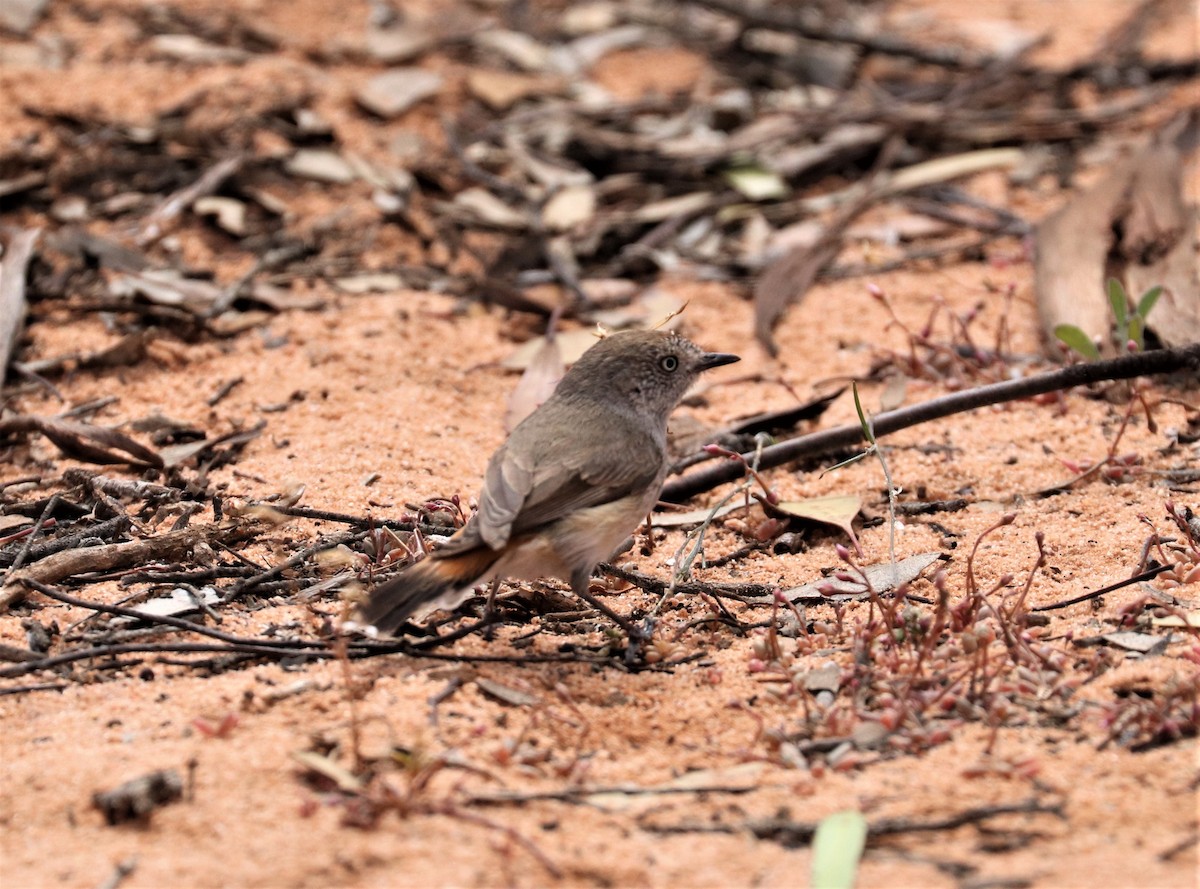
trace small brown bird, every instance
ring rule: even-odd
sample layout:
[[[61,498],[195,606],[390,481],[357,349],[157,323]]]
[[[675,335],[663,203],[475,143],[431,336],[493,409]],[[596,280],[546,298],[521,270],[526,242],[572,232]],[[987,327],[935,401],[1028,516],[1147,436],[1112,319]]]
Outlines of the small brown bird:
[[[569,580],[573,592],[634,635],[631,625],[588,593],[591,574],[640,523],[655,505],[667,471],[667,419],[700,372],[740,360],[736,355],[705,352],[680,335],[655,330],[612,333],[590,348],[565,374],[549,399],[519,424],[490,460],[477,511],[449,542],[418,563],[374,589],[361,612],[362,621],[390,634],[416,612],[453,604],[480,582],[553,576]]]

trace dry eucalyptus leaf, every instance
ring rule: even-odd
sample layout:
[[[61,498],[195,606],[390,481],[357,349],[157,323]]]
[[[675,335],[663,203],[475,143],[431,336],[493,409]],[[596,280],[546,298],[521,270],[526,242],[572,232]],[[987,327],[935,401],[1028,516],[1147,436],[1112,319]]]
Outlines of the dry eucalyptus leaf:
[[[249,293],[250,298],[276,311],[297,310],[314,310],[322,308],[325,304],[325,300],[319,295],[315,293],[298,293],[288,288],[281,287],[262,281],[257,281],[251,287]]]
[[[576,362],[598,340],[595,331],[591,329],[572,329],[572,330],[556,332],[555,339],[562,362],[568,366]],[[501,366],[508,370],[524,370],[530,366],[542,345],[541,337],[525,342],[501,362]]]
[[[786,198],[791,192],[785,181],[776,173],[761,167],[751,166],[744,166],[727,170],[724,175],[729,184],[749,200],[755,201],[776,200]]]
[[[522,229],[529,227],[525,215],[511,207],[491,192],[479,187],[472,187],[464,190],[455,195],[453,201],[455,205],[468,211],[482,222],[501,228]]]
[[[596,198],[594,190],[589,185],[569,185],[557,191],[546,203],[542,210],[542,220],[547,229],[557,232],[565,232],[591,219],[595,212]]]
[[[0,382],[2,382],[7,370],[13,347],[24,323],[26,308],[25,281],[28,267],[40,236],[40,229],[22,229],[13,233],[9,240],[6,251],[0,255]]]
[[[339,184],[344,184],[354,181],[357,177],[356,169],[335,151],[319,149],[299,149],[284,165],[285,171],[291,175],[310,180]]]
[[[365,34],[364,46],[366,53],[376,60],[388,64],[396,64],[410,61],[425,52],[433,44],[433,36],[425,30],[415,27],[395,27],[385,29],[369,28]]]
[[[646,42],[649,36],[649,29],[641,25],[630,24],[590,34],[577,38],[564,46],[554,47],[551,51],[552,63],[557,70],[565,74],[576,75],[590,68],[603,57],[614,51],[636,47]]]
[[[904,583],[911,583],[926,569],[941,559],[941,553],[929,552],[908,557],[899,561],[893,566],[890,562],[868,566],[862,569],[871,587],[879,594],[889,592]],[[818,601],[833,601],[864,598],[868,595],[866,583],[856,577],[852,580],[844,581],[834,577],[827,577],[784,591],[783,595],[794,603]],[[762,601],[769,602],[770,597],[763,597]],[[852,576],[857,572],[847,570]],[[831,589],[828,596],[825,589]]]
[[[562,78],[518,74],[501,70],[474,69],[467,74],[466,83],[468,90],[490,108],[496,111],[504,111],[525,98],[558,94],[563,90],[564,84]]]
[[[132,606],[131,610],[150,617],[176,617],[200,611],[204,605],[213,606],[220,604],[221,598],[213,587],[207,586],[195,591],[179,587],[172,590],[168,595],[157,597],[139,605]],[[121,616],[110,621],[114,626],[136,622],[136,618]]]
[[[216,196],[198,198],[191,207],[197,215],[214,217],[218,226],[230,234],[241,237],[246,234],[246,205],[242,202],[232,198]]]
[[[656,512],[652,518],[652,524],[659,528],[683,528],[697,526],[707,521],[721,518],[745,507],[745,503],[740,500],[726,504],[715,510],[708,508],[703,508],[679,512]]]
[[[861,510],[861,499],[851,495],[820,497],[795,501],[782,501],[772,504],[764,501],[764,510],[770,515],[777,517],[787,517],[803,521],[829,525],[840,529],[847,535],[858,554],[862,554],[852,523]]]
[[[335,279],[334,284],[338,289],[351,294],[362,294],[380,292],[394,292],[403,288],[403,280],[399,275],[392,273],[369,273]]]
[[[119,297],[140,296],[155,304],[182,308],[198,316],[204,316],[225,297],[224,290],[211,282],[185,278],[179,272],[168,269],[151,269],[141,273],[128,273],[117,278],[110,284],[110,292]]]
[[[1185,627],[1200,628],[1200,611],[1192,611],[1183,616],[1175,615],[1169,615],[1165,617],[1157,618],[1152,618],[1151,625],[1157,627],[1180,628]]]
[[[328,757],[312,751],[292,751],[290,755],[292,759],[309,771],[332,782],[341,791],[352,794],[360,792],[363,786],[361,781],[350,771]]]
[[[148,47],[152,55],[176,61],[203,64],[241,63],[251,58],[251,53],[234,47],[224,46],[207,41],[191,34],[159,34],[151,38]]]
[[[770,264],[758,280],[754,291],[756,336],[772,356],[777,355],[778,349],[773,336],[773,328],[788,306],[802,296],[816,279],[818,274],[837,254],[841,247],[839,232],[827,228],[813,247],[793,249]]]
[[[1123,631],[1104,634],[1101,638],[1109,644],[1122,649],[1148,655],[1162,653],[1173,640],[1173,635],[1160,636],[1129,631]]]
[[[544,71],[549,63],[550,50],[532,37],[524,33],[507,30],[484,30],[472,37],[477,46],[492,50],[508,61],[527,71]]]
[[[418,103],[437,94],[445,81],[441,74],[419,68],[399,68],[388,71],[369,80],[356,94],[356,99],[365,109],[385,119],[399,116]]]
[[[611,28],[617,24],[621,7],[610,0],[593,0],[593,2],[572,3],[563,10],[558,23],[562,32],[571,36],[578,36]]]
[[[483,677],[475,679],[478,688],[487,696],[510,706],[533,706],[539,703],[540,698],[526,692]]]
[[[668,330],[677,328],[680,323],[679,313],[685,305],[685,301],[660,287],[651,287],[624,306],[608,310],[595,311],[588,315],[592,320],[608,329],[615,330],[631,327],[649,327]]]
[[[258,437],[267,424],[264,419],[249,429],[232,431],[216,438],[190,442],[164,447],[161,453],[160,464],[166,468],[177,466],[211,449],[221,445],[232,447],[238,447]]]
[[[668,198],[642,205],[630,215],[635,221],[645,223],[658,223],[677,216],[687,216],[708,209],[714,202],[714,196],[708,192],[697,192]]]
[[[208,319],[207,324],[208,329],[215,335],[221,337],[230,337],[249,330],[260,328],[270,321],[272,314],[263,310],[235,311],[230,310]]]
[[[888,376],[883,390],[880,396],[880,411],[887,412],[901,407],[905,402],[909,378],[903,374],[896,373]]]
[[[504,418],[504,429],[510,433],[520,422],[550,397],[565,371],[565,367],[556,336],[548,335],[537,339],[538,347],[509,398]]]

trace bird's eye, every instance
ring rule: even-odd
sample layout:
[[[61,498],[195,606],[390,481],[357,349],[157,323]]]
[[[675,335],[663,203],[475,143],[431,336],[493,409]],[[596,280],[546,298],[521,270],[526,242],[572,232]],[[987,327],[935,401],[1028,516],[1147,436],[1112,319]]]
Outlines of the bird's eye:
[[[667,372],[673,372],[678,368],[679,362],[677,357],[673,355],[666,355],[660,361],[660,367]]]

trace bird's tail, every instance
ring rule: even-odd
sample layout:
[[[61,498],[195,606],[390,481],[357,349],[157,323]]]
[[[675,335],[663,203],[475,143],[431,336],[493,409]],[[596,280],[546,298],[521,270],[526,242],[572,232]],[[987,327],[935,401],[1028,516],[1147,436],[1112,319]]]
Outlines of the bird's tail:
[[[429,556],[375,588],[359,611],[362,622],[375,626],[381,633],[392,634],[410,617],[427,606],[451,604],[448,600],[455,595],[474,586],[482,580],[501,554],[482,545],[459,553]]]

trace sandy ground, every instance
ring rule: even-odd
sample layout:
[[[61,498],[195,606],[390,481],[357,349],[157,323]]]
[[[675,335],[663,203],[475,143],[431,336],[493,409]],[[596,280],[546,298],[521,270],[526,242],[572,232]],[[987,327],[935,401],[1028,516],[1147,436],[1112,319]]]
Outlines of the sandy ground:
[[[859,886],[1197,886],[1197,749],[1194,737],[1137,752],[1105,739],[1104,714],[1129,696],[1197,685],[1196,642],[1181,635],[1157,658],[1071,643],[1117,629],[1118,615],[1149,592],[1135,587],[1056,612],[1035,633],[1068,661],[1079,712],[1066,719],[1024,708],[995,728],[967,718],[926,750],[866,749],[840,767],[797,767],[776,741],[802,728],[805,705],[757,671],[762,637],[717,624],[689,625],[710,606],[679,597],[666,605],[657,635],[694,659],[668,670],[633,673],[581,664],[460,663],[392,656],[352,664],[251,665],[211,675],[147,658],[117,670],[75,673],[65,689],[0,696],[0,843],[4,887],[99,886],[126,865],[120,886],[776,886],[806,884],[811,850],[753,836],[747,824],[780,816],[807,823],[848,808],[878,819],[934,820],[975,807],[1038,800],[1061,803],[1061,814],[1012,814],[980,824],[873,840],[860,868]],[[498,365],[514,348],[512,319],[435,294],[409,291],[353,296],[322,287],[323,309],[280,313],[263,327],[221,342],[160,342],[137,367],[77,373],[56,382],[70,405],[117,393],[97,422],[120,424],[158,411],[216,433],[267,419],[266,432],[213,478],[226,497],[251,500],[304,484],[303,506],[396,520],[410,501],[476,492],[516,378]],[[1076,390],[1057,403],[1018,402],[920,426],[887,438],[886,456],[903,499],[969,499],[966,510],[904,520],[896,553],[945,552],[946,587],[959,597],[966,584],[965,552],[1005,512],[1016,520],[985,538],[973,569],[986,587],[1007,573],[1023,584],[1037,557],[1035,534],[1044,534],[1048,556],[1027,594],[1031,607],[1062,601],[1127,577],[1137,565],[1150,522],[1166,532],[1165,501],[1199,507],[1195,482],[1174,487],[1158,473],[1195,465],[1195,447],[1168,445],[1196,416],[1200,386],[1172,387],[1146,382],[1157,431],[1136,411],[1119,449],[1138,457],[1139,471],[1116,483],[1092,480],[1050,498],[1035,493],[1072,477],[1064,461],[1087,463],[1105,456],[1126,406]],[[908,348],[861,280],[818,285],[778,328],[779,358],[769,359],[751,339],[752,307],[724,286],[667,278],[661,286],[690,301],[681,330],[706,347],[743,355],[678,415],[714,426],[819,393],[838,380],[866,375],[873,359]],[[196,75],[141,57],[125,60],[124,16],[133,0],[55,3],[35,35],[70,39],[80,54],[63,72],[0,69],[0,90],[68,109],[109,109],[132,121],[197,89]],[[1025,244],[999,241],[985,262],[918,269],[874,277],[905,322],[919,327],[938,298],[960,312],[982,303],[976,333],[987,343],[1003,319],[1015,355],[1038,352],[1031,265]],[[247,89],[296,67],[347,17],[365,17],[365,4],[245,2],[285,44],[276,59],[205,73],[206,86]],[[1045,58],[1068,61],[1121,15],[1128,4],[1005,2],[972,4],[971,13],[1054,33]],[[753,553],[728,565],[697,570],[698,580],[799,585],[839,567],[834,535],[818,534],[797,554]],[[420,131],[437,120],[427,108],[374,130],[348,106],[347,90],[371,71],[350,62],[326,65],[317,103],[345,140],[370,156],[403,125]],[[92,793],[165,767],[187,777],[187,797],[140,824],[109,827],[91,805]],[[316,749],[349,766],[357,725],[360,756],[377,763],[372,798],[391,800],[373,824],[356,826],[355,802],[310,779],[291,754]],[[886,514],[880,465],[868,460],[831,474],[772,470],[768,481],[786,499],[854,493],[874,518]],[[279,626],[311,634],[342,609],[332,597],[301,605],[282,595],[225,614],[221,629],[251,636]],[[26,331],[24,360],[99,347],[113,339],[96,315],[45,312]],[[461,655],[520,655],[603,633],[545,617],[454,646]],[[272,565],[334,526],[298,520],[265,533],[246,555]],[[0,618],[0,641],[24,645],[23,617],[68,626],[88,613],[36,597]],[[69,467],[49,443],[37,438],[5,455],[0,482]],[[1034,216],[1062,199],[1051,186],[1035,198],[982,176],[971,187]],[[667,578],[684,532],[658,532],[653,553],[622,556],[646,574]],[[711,560],[739,548],[762,515],[759,510],[713,529],[705,551]],[[233,280],[243,269],[222,266],[210,239],[182,232],[184,252]],[[864,565],[888,559],[886,523],[860,530]],[[42,391],[25,391],[6,405],[25,414],[52,414],[64,408]],[[315,218],[341,206],[310,186],[286,197]],[[617,585],[606,601],[626,613],[654,606],[651,594]],[[961,4],[911,0],[896,12],[947,21]],[[827,649],[793,656],[806,669],[850,659],[836,638]],[[399,245],[383,230],[363,252],[362,267],[380,266]],[[5,102],[0,124],[17,138],[40,122]],[[518,707],[487,696],[477,679],[524,691],[532,700]],[[821,427],[853,422],[853,402],[844,394],[820,421]],[[909,405],[943,393],[943,386],[912,379],[902,395]],[[605,788],[674,790],[685,775],[709,789],[701,792],[595,793]],[[1171,589],[1185,611],[1197,608],[1200,586]],[[348,213],[370,218],[369,193],[352,191]],[[114,602],[124,593],[111,583],[88,586],[85,594]],[[765,620],[771,609],[729,603],[743,621]],[[206,400],[233,377],[244,380],[213,408]],[[878,409],[884,386],[864,385],[866,407]],[[1189,43],[1185,27],[1158,42],[1176,50]],[[847,606],[846,624],[866,618],[866,602]],[[809,620],[833,621],[830,606],[815,606]],[[532,649],[516,641],[537,630]]]

